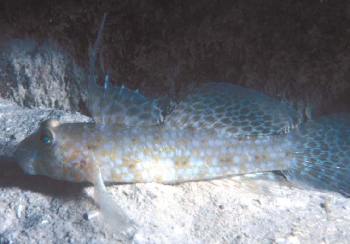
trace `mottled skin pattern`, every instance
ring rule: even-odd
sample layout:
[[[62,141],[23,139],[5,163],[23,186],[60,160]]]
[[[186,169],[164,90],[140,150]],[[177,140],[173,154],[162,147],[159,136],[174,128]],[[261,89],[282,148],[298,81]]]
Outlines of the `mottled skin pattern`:
[[[132,183],[137,182],[152,182],[173,183],[197,180],[205,180],[233,175],[255,172],[268,171],[279,169],[287,169],[290,163],[296,160],[291,142],[284,136],[253,138],[246,137],[238,139],[229,134],[216,132],[206,129],[197,130],[192,128],[173,128],[161,125],[157,126],[143,127],[100,126],[92,123],[70,124],[59,125],[58,121],[48,120],[43,123],[37,133],[25,140],[20,146],[18,151],[25,147],[30,152],[37,151],[36,161],[28,160],[33,165],[27,165],[23,168],[32,168],[35,173],[70,181],[92,181],[90,174],[100,167],[103,181]],[[52,143],[48,145],[41,141],[42,137],[49,134],[52,139]],[[40,150],[34,148],[39,144]]]
[[[195,89],[182,101],[171,115],[162,123],[161,110],[156,107],[154,103],[138,93],[123,87],[110,87],[108,80],[103,88],[94,84],[90,87],[94,119],[95,123],[67,124],[60,125],[57,120],[49,120],[42,123],[38,131],[23,141],[17,149],[16,156],[22,167],[29,173],[47,175],[56,179],[72,181],[93,181],[93,175],[100,171],[103,181],[120,182],[153,182],[174,183],[186,181],[203,180],[248,173],[287,169],[289,164],[295,160],[293,153],[296,149],[288,138],[282,133],[288,131],[298,122],[297,112],[274,99],[251,90],[222,83],[218,84],[212,83]],[[51,138],[49,144],[42,139],[46,137]],[[95,107],[106,104],[99,110]],[[274,110],[278,111],[276,116]]]

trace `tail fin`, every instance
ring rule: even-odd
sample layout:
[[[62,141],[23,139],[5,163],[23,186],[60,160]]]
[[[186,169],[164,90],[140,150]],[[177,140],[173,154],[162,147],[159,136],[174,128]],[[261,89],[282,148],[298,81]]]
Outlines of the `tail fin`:
[[[325,116],[304,125],[289,134],[297,144],[297,150],[299,160],[287,170],[283,171],[287,179],[303,187],[309,187],[324,190],[336,191],[347,197],[350,197],[350,114],[334,114],[336,115]]]

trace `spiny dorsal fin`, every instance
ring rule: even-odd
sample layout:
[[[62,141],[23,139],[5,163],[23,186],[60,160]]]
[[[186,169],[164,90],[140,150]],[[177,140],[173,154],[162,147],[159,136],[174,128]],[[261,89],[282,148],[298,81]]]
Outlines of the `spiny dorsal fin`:
[[[133,91],[123,87],[115,87],[111,86],[108,80],[108,76],[106,76],[104,87],[99,87],[94,80],[96,79],[95,72],[95,64],[98,45],[101,39],[102,30],[105,22],[106,14],[104,14],[100,27],[97,38],[92,49],[90,51],[90,58],[89,62],[90,68],[90,73],[88,78],[89,82],[89,109],[95,122],[99,124],[106,125],[116,124],[130,126],[146,126],[158,124],[162,121],[161,111],[155,104],[155,102],[144,97],[137,91]]]
[[[124,87],[115,87],[110,85],[107,76],[104,87],[100,87],[94,84],[90,87],[90,105],[91,103],[90,111],[94,119],[95,123],[106,125],[117,124],[131,126],[146,126],[158,124],[162,121],[161,110],[156,106],[154,101],[148,99],[141,95],[138,91],[134,91]]]
[[[293,109],[273,98],[249,89],[229,84],[221,83],[209,83],[193,90],[177,107],[165,123],[169,126],[184,127],[203,128],[212,129],[235,135],[268,135],[284,133],[291,129],[299,123],[297,112]]]

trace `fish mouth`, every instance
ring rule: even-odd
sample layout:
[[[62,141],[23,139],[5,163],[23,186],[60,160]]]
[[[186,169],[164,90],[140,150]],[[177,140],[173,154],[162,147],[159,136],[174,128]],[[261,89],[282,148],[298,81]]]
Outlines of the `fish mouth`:
[[[19,145],[19,146],[14,153],[15,158],[20,167],[24,170],[25,173],[32,175],[36,174],[34,167],[34,164],[37,157],[37,152],[35,151],[22,148],[21,149],[21,145]]]

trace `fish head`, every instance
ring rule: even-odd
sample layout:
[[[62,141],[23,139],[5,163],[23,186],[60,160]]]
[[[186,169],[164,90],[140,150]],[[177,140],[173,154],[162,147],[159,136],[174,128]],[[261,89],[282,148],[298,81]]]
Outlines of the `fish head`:
[[[58,164],[55,155],[55,150],[57,145],[56,140],[56,129],[61,125],[57,119],[49,119],[41,122],[39,129],[21,141],[16,150],[14,154],[17,162],[24,171],[26,173],[32,175],[39,174],[48,176],[52,177],[53,173],[52,171]]]
[[[83,130],[94,126],[93,124],[85,123],[70,123],[60,124],[57,119],[49,119],[41,122],[39,129],[20,142],[14,154],[16,160],[25,173],[32,175],[44,175],[54,179],[76,182],[87,181],[91,182],[94,178],[94,174],[98,171],[93,159],[88,149],[91,145],[85,140],[89,133]]]

